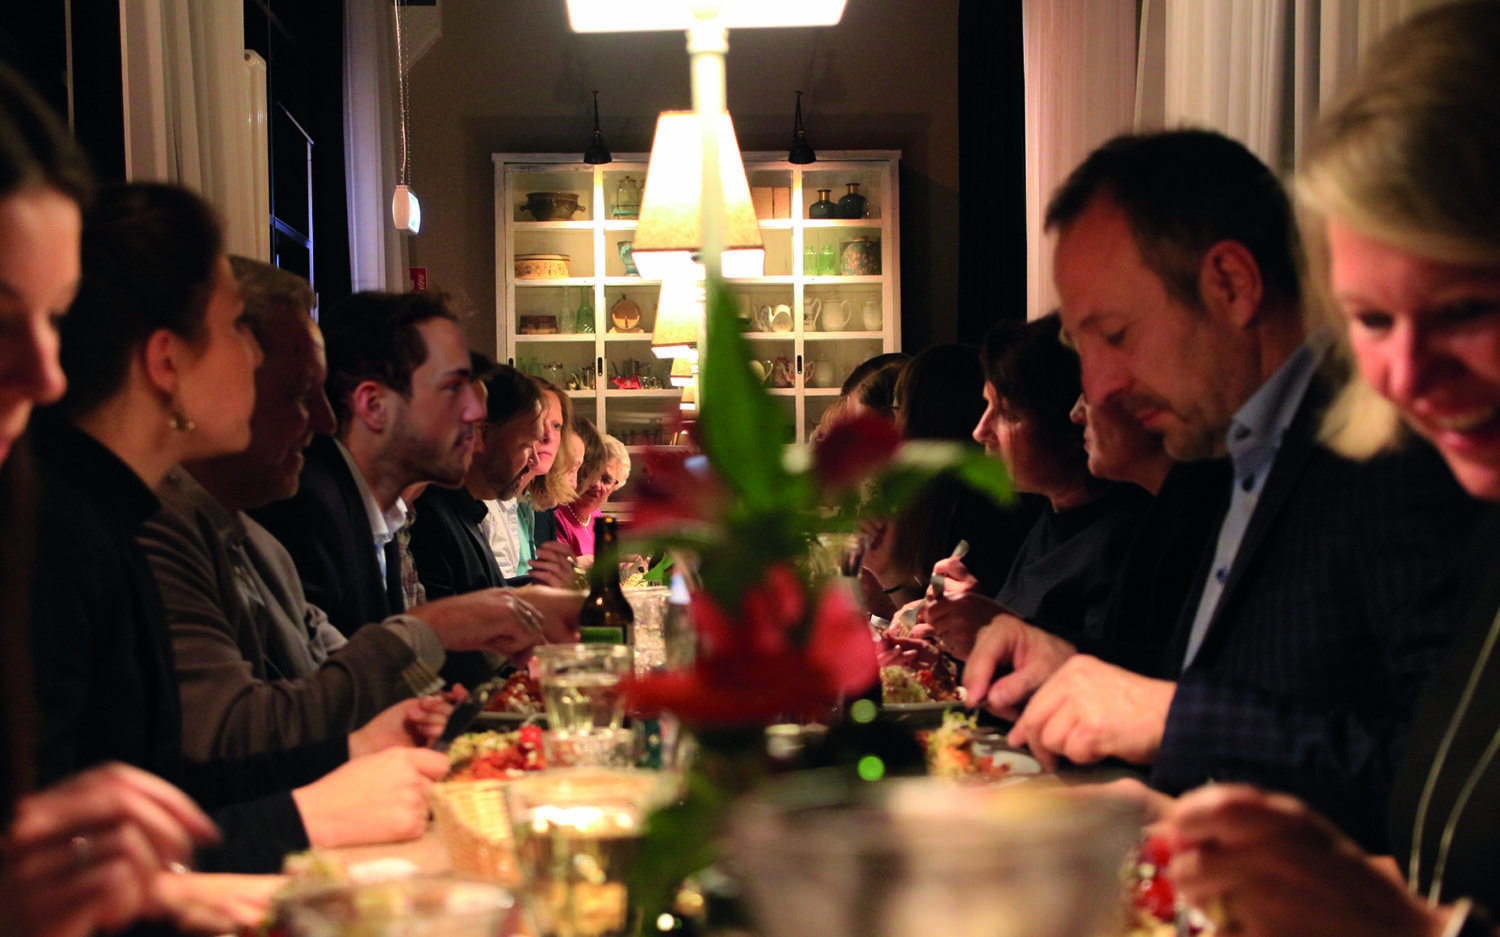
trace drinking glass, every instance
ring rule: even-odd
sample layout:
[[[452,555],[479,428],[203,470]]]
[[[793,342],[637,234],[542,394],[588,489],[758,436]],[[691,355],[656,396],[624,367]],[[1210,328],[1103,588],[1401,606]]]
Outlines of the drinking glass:
[[[633,611],[635,620],[632,631],[634,642],[634,664],[637,674],[664,669],[666,662],[665,638],[663,629],[670,588],[663,586],[645,586],[641,587],[627,587],[623,591]]]
[[[405,879],[346,885],[323,885],[295,888],[277,900],[276,925],[290,937],[326,937],[330,935],[375,934],[408,937],[494,937],[498,934],[515,934],[523,924],[519,919],[519,904],[505,888],[493,884],[434,876],[418,876]]]
[[[966,937],[1088,937],[1117,932],[1125,902],[1120,872],[1140,833],[1141,817],[1133,807],[1099,798],[1072,798],[1029,781],[1010,787],[961,786],[936,779],[905,779],[843,790],[830,780],[807,771],[738,805],[726,845],[740,872],[748,904],[763,937],[897,937],[921,932]]]
[[[566,732],[578,732],[600,728],[619,729],[624,721],[624,703],[619,684],[632,667],[631,648],[625,645],[577,643],[539,646],[535,651],[545,710],[551,729]]]
[[[538,937],[615,937],[635,932],[639,911],[631,907],[626,882],[649,812],[670,800],[675,792],[675,775],[632,769],[587,768],[543,772],[507,784],[504,790],[525,902]]]
[[[822,276],[838,275],[839,271],[838,262],[834,247],[830,244],[824,244],[819,252],[817,275]]]

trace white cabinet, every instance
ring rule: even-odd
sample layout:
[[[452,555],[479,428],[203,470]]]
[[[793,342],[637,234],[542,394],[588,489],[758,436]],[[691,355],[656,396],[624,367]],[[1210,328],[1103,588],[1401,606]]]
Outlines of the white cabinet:
[[[629,273],[619,245],[631,241],[637,223],[628,206],[617,204],[631,192],[626,177],[644,185],[648,156],[627,154],[602,167],[581,163],[574,154],[494,154],[496,229],[496,356],[568,388],[577,409],[630,446],[660,442],[667,415],[681,397],[667,381],[669,363],[653,357],[650,345],[660,284]],[[898,158],[897,152],[824,152],[816,164],[794,166],[775,154],[744,154],[751,190],[764,201],[760,227],[766,250],[765,276],[731,281],[755,358],[766,363],[772,394],[785,404],[796,440],[805,440],[853,367],[878,353],[899,350],[900,320]],[[822,188],[837,202],[853,182],[866,199],[865,217],[816,220],[807,217]],[[573,193],[581,206],[568,219],[538,220],[527,203],[544,203],[530,193]],[[566,275],[546,258],[525,255],[566,255]],[[517,257],[549,270],[517,270]]]

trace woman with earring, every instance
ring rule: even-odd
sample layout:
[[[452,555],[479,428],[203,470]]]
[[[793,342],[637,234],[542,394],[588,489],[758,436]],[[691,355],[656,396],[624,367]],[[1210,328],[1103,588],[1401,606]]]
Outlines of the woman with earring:
[[[172,185],[134,184],[104,189],[84,216],[78,295],[59,329],[67,391],[58,403],[34,417],[31,435],[39,466],[37,600],[33,638],[38,706],[38,772],[46,782],[109,760],[125,762],[179,784],[213,812],[225,835],[221,850],[199,857],[212,867],[241,872],[274,871],[287,851],[416,837],[426,825],[425,789],[448,769],[445,757],[425,749],[395,748],[349,762],[348,741],[342,738],[235,761],[183,762],[180,702],[162,604],[142,549],[134,539],[140,525],[159,505],[151,490],[174,464],[237,451],[248,444],[259,351],[243,320],[243,309],[212,210],[197,195]]]

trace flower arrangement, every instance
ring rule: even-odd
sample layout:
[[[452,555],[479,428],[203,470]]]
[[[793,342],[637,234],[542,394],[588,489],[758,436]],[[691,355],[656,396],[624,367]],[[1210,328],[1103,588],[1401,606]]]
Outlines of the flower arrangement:
[[[810,450],[784,452],[788,418],[751,367],[751,352],[736,317],[733,297],[721,280],[707,286],[707,327],[700,368],[700,416],[691,431],[702,459],[680,450],[652,450],[646,454],[646,480],[631,527],[631,538],[694,559],[696,578],[691,607],[698,632],[698,657],[690,670],[638,677],[625,691],[636,711],[672,713],[696,735],[701,755],[689,772],[685,800],[654,815],[636,865],[632,892],[646,909],[664,908],[676,884],[711,861],[720,818],[735,795],[754,785],[763,774],[763,727],[787,719],[817,719],[843,698],[872,688],[878,678],[875,649],[865,613],[848,585],[808,562],[810,548],[822,534],[855,532],[862,518],[891,516],[933,479],[949,473],[1003,501],[1012,493],[1001,463],[958,443],[907,443],[885,419],[852,417],[838,423]]]

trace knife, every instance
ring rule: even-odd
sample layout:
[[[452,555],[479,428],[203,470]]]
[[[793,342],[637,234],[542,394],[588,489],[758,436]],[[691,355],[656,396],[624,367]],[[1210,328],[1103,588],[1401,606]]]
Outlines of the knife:
[[[465,733],[485,707],[492,695],[505,684],[507,678],[495,677],[475,688],[464,701],[455,706],[439,738],[430,745],[431,750],[446,753],[457,738]]]

